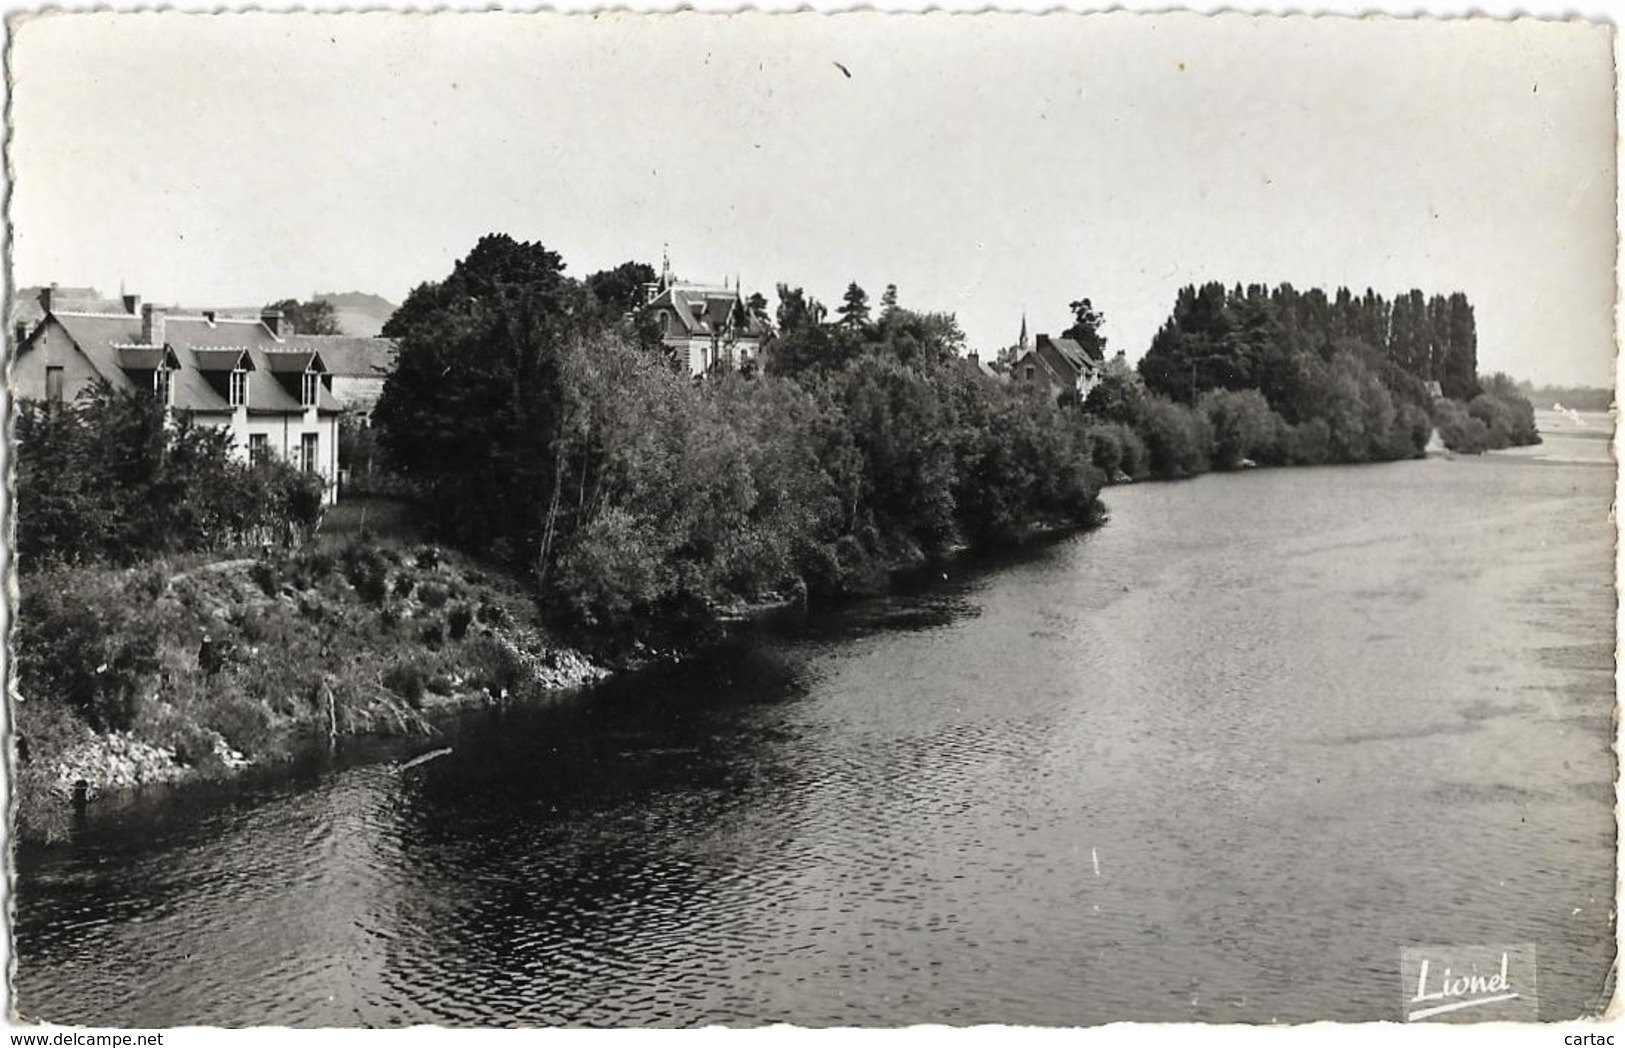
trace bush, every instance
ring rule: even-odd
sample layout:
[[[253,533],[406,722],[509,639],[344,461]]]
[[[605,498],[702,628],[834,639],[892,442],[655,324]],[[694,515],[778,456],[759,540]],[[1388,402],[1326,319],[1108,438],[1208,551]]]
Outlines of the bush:
[[[1295,426],[1281,422],[1278,428],[1279,455],[1283,463],[1297,465],[1311,465],[1326,463],[1331,457],[1331,434],[1329,424],[1323,418],[1315,418]]]
[[[418,598],[425,607],[432,610],[437,610],[446,604],[450,597],[450,590],[444,585],[432,583],[423,583],[418,590]]]
[[[396,663],[385,670],[381,677],[381,683],[385,688],[404,699],[415,708],[421,707],[426,689],[428,676],[422,666],[415,659]]]
[[[346,549],[344,556],[346,578],[365,602],[376,604],[382,603],[388,591],[387,587],[388,563],[376,547],[357,542]]]
[[[249,567],[250,578],[267,597],[274,597],[279,593],[282,585],[282,573],[279,565],[265,560],[259,560]]]
[[[1261,392],[1255,389],[1239,391],[1212,390],[1202,395],[1198,403],[1198,410],[1206,420],[1212,434],[1212,461],[1220,469],[1237,469],[1247,460],[1267,459],[1276,438],[1276,416]]]
[[[1115,478],[1119,473],[1135,480],[1149,473],[1148,458],[1145,446],[1133,429],[1121,423],[1103,423],[1090,426],[1088,432],[1091,448],[1091,462],[1108,478]]]
[[[159,670],[158,631],[144,612],[151,606],[134,604],[116,584],[91,572],[44,572],[23,577],[14,637],[19,693],[26,699],[61,702],[78,713],[90,726],[103,730],[124,730],[131,726],[141,695],[153,689]]]
[[[295,559],[291,566],[290,573],[292,583],[297,589],[306,590],[314,588],[318,583],[332,575],[338,564],[333,555],[323,550],[316,550],[301,555]]]
[[[171,552],[217,550],[274,540],[292,544],[307,540],[319,523],[323,506],[321,481],[280,462],[250,467],[235,455],[229,431],[195,424],[186,416],[172,417],[151,395],[115,391],[102,382],[68,405],[19,404],[16,423],[17,549],[24,571],[48,565],[96,562],[129,563]]]
[[[458,603],[450,608],[447,613],[448,634],[453,641],[461,641],[465,636],[474,616],[471,608],[465,603]]]
[[[272,756],[279,752],[278,739],[271,714],[264,704],[248,698],[237,688],[223,687],[214,694],[203,718],[203,726],[218,733],[231,748],[251,758],[260,758]]]
[[[416,584],[415,578],[409,574],[403,572],[397,577],[394,587],[395,596],[403,600],[410,597]]]
[[[1155,476],[1169,478],[1192,476],[1206,471],[1208,467],[1208,449],[1211,443],[1210,431],[1205,420],[1185,405],[1152,397],[1145,405],[1139,433],[1147,451],[1150,471]]]
[[[1459,401],[1442,399],[1434,404],[1433,420],[1443,443],[1451,451],[1468,454],[1478,454],[1492,447],[1492,434],[1481,418],[1472,416]]]
[[[504,693],[517,693],[531,680],[526,667],[509,647],[491,637],[478,637],[471,640],[465,652],[465,660],[471,671],[467,683],[498,697]]]

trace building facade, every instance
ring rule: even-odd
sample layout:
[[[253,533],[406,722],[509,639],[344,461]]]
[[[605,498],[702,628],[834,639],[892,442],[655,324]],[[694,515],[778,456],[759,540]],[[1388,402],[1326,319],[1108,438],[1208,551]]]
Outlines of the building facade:
[[[62,308],[48,295],[42,295],[43,318],[30,330],[19,324],[10,377],[11,396],[22,401],[69,402],[99,380],[117,391],[152,393],[174,410],[188,412],[198,423],[228,429],[239,456],[252,463],[274,457],[323,478],[329,503],[337,499],[338,459],[338,421],[343,409],[331,390],[331,377],[316,340],[292,335],[280,313],[271,310],[256,317],[228,317],[206,312],[191,316],[141,302],[137,296],[124,296],[121,311],[84,311]]]
[[[1100,382],[1103,372],[1104,362],[1094,357],[1075,340],[1066,338],[1052,338],[1046,334],[1038,334],[1032,344],[1028,343],[1026,322],[1023,317],[1019,341],[1002,354],[1012,382],[1046,385],[1055,396],[1072,395],[1081,403]]]
[[[750,311],[738,288],[680,282],[673,279],[666,263],[659,281],[644,287],[644,312],[657,323],[663,344],[693,376],[720,370],[748,369],[759,365],[761,352],[771,336],[768,325]]]

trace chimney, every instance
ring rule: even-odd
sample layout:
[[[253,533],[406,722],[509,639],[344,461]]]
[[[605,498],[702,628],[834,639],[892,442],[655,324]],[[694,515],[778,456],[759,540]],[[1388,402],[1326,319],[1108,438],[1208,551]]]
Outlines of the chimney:
[[[24,322],[20,321],[15,324],[14,332],[15,338],[15,347],[20,347],[27,337],[28,333],[28,325]]]
[[[260,317],[261,322],[275,338],[281,339],[285,333],[292,333],[284,331],[284,316],[282,311],[273,309],[264,309]]]
[[[133,315],[139,315],[141,312],[141,299],[139,295],[131,294],[124,294],[122,297],[123,306],[126,313]]]
[[[203,310],[202,315],[205,320],[210,326],[214,326],[218,312],[214,310]]]
[[[161,346],[165,344],[165,324],[166,310],[161,307],[157,307],[149,303],[142,307],[142,338],[143,344],[153,346]]]
[[[39,303],[45,313],[50,313],[53,311],[56,283],[41,289],[38,298]]]

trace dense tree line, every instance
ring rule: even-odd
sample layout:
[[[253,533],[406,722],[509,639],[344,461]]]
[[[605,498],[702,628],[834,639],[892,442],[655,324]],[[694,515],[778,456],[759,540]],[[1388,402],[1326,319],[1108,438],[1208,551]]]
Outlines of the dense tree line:
[[[154,555],[225,548],[250,542],[295,541],[309,536],[319,522],[323,509],[321,480],[280,461],[251,466],[233,455],[229,431],[195,424],[185,413],[169,420],[167,409],[150,394],[116,392],[101,383],[70,404],[18,403],[16,422],[17,489],[18,501],[16,544],[20,568],[26,572],[55,565],[104,562],[126,565]]]
[[[1485,388],[1477,373],[1477,339],[1473,308],[1463,293],[1428,297],[1415,289],[1390,301],[1370,290],[1360,297],[1343,287],[1330,296],[1316,288],[1302,293],[1288,284],[1272,287],[1211,284],[1184,287],[1138,368],[1148,394],[1197,410],[1212,391],[1257,391],[1276,420],[1274,440],[1259,441],[1247,457],[1271,462],[1364,461],[1419,455],[1435,425],[1449,446],[1471,451],[1538,441],[1529,404],[1508,382]]]
[[[1527,381],[1518,383],[1518,391],[1534,403],[1548,405],[1559,405],[1570,410],[1601,412],[1609,411],[1615,401],[1615,391],[1611,388],[1579,386],[1542,386],[1537,388]]]
[[[763,373],[692,379],[636,335],[637,320],[602,298],[603,275],[572,280],[559,256],[537,245],[487,236],[445,281],[415,289],[385,331],[401,339],[399,362],[374,415],[392,459],[423,485],[425,507],[446,539],[492,554],[530,574],[543,605],[565,629],[597,643],[630,644],[661,623],[703,621],[718,604],[803,587],[814,596],[866,588],[890,568],[964,544],[1015,538],[1040,525],[1097,519],[1099,479],[1080,418],[1042,396],[988,382],[962,365],[963,336],[952,316],[904,310],[890,288],[876,317],[863,290],[852,284],[834,321],[802,289],[779,288],[778,333]]]

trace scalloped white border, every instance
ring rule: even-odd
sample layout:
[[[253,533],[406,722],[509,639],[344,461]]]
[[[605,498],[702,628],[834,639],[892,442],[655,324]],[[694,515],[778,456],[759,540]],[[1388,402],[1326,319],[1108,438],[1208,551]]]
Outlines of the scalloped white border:
[[[1148,1042],[1205,1045],[1306,1045],[1363,1048],[1375,1037],[1411,1044],[1462,1046],[1563,1046],[1568,1035],[1603,1035],[1625,1048],[1625,1002],[1617,978],[1625,947],[1619,903],[1625,861],[1616,862],[1616,986],[1603,1021],[1536,1025],[1352,1024],[1319,1023],[1285,1027],[1121,1023],[1079,1030],[1031,1028],[918,1026],[899,1030],[810,1030],[785,1026],[748,1030],[707,1029],[702,1031],[455,1030],[421,1027],[395,1031],[179,1030],[166,1032],[165,1047],[186,1048],[225,1041],[264,1048],[286,1048],[290,1039],[318,1048],[380,1040],[422,1048],[447,1044],[535,1044],[542,1038],[602,1044],[604,1038],[645,1043],[659,1036],[792,1046],[840,1038],[842,1044],[1001,1045],[1013,1038],[1022,1044],[1074,1048],[1081,1038],[1094,1045],[1144,1047]],[[720,0],[623,0],[613,3],[561,0],[551,3],[502,3],[491,0],[366,0],[362,2],[277,0],[236,3],[63,0],[36,3],[0,0],[0,12],[6,16],[6,54],[8,71],[12,17],[55,11],[314,12],[456,12],[663,13],[814,12],[959,13],[1190,13],[1227,16],[1294,15],[1357,18],[1467,18],[1574,20],[1622,25],[1625,5],[1619,0],[1482,0],[1425,0],[1421,2],[1326,0],[1306,7],[1273,0],[1238,3],[1191,2],[1182,4],[1134,0],[1113,4],[1040,2],[1029,0],[978,3],[967,0],[883,0],[877,4],[841,0],[761,0],[755,4]],[[1619,352],[1625,297],[1618,246],[1625,238],[1625,204],[1616,185],[1616,391],[1625,388],[1625,356]],[[9,567],[9,512],[0,531],[0,578],[6,579],[7,599],[0,603],[0,638],[6,637],[15,599]],[[1616,31],[1616,176],[1625,163],[1625,125],[1619,105],[1621,41]],[[0,1032],[52,1033],[69,1028],[12,1026],[8,999],[0,1002]],[[4,292],[10,296],[11,249],[9,220],[3,229]],[[9,921],[0,943],[0,971],[10,972]],[[0,441],[0,475],[11,489],[8,441]],[[1625,631],[1616,612],[1616,665],[1625,650]],[[1615,463],[1625,462],[1625,435],[1615,426]],[[1616,824],[1625,805],[1625,783],[1616,777]],[[1619,691],[1616,679],[1616,762],[1621,752]],[[1625,565],[1616,533],[1616,594]],[[0,774],[0,811],[9,811],[9,790]],[[9,152],[0,188],[9,209]],[[1616,470],[1615,527],[1624,486]],[[9,144],[9,72],[4,113]],[[0,703],[0,728],[9,735],[4,703]],[[1,998],[9,980],[0,980]]]

